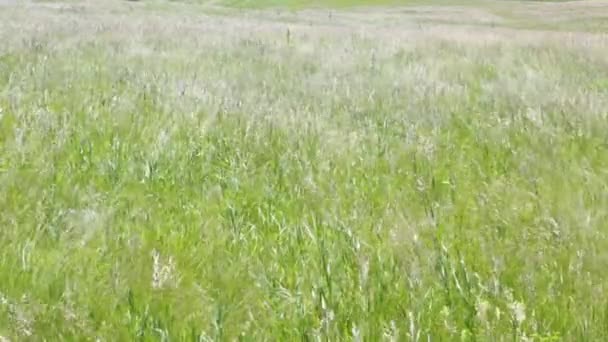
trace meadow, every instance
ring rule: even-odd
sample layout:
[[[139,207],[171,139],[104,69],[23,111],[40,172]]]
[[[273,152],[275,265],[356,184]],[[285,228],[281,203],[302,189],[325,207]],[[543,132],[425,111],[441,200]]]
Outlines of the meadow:
[[[0,341],[603,341],[608,339],[608,176],[608,1],[546,2],[497,1],[381,3],[368,8],[360,1],[278,3],[167,1],[4,1],[0,1]]]

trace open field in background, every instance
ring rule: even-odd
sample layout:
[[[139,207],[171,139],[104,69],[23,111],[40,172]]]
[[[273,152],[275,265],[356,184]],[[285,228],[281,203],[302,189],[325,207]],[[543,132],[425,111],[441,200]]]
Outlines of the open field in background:
[[[608,44],[605,1],[554,3],[488,2],[458,6],[424,6],[290,10],[268,9],[244,10],[209,4],[107,1],[3,3],[0,12],[0,337],[11,340],[200,340],[513,341],[600,341],[608,339]]]

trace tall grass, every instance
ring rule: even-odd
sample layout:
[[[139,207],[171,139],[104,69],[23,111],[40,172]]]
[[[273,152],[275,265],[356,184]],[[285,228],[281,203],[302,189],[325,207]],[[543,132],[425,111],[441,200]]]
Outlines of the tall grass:
[[[81,7],[34,7],[0,11],[0,120],[0,335],[13,340],[35,339],[85,340],[461,340],[465,341],[552,340],[595,341],[607,338],[608,194],[608,78],[605,39],[588,34],[553,34],[495,28],[484,33],[463,26],[395,27],[379,12],[344,19],[348,25],[292,23],[287,40],[285,24],[260,18],[162,15],[121,6],[89,5]]]

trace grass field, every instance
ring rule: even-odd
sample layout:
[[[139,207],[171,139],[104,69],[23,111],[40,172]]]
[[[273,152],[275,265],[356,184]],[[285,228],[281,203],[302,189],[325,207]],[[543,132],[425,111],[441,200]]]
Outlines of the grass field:
[[[0,341],[82,340],[113,341],[297,341],[603,341],[608,339],[608,109],[608,1],[588,1],[560,3],[493,1],[454,5],[292,10],[234,8],[208,3],[98,1],[13,2],[0,2]]]

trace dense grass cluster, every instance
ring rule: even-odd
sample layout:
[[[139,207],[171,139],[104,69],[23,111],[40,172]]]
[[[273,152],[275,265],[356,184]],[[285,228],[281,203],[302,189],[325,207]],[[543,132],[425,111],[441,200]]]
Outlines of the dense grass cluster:
[[[312,24],[323,14],[301,14],[282,22],[268,14],[207,16],[142,10],[124,5],[90,5],[17,7],[0,10],[0,271],[0,336],[12,340],[250,340],[465,341],[554,340],[599,341],[608,337],[608,289],[604,272],[608,264],[608,51],[605,36],[527,31],[498,27],[484,32],[464,26],[410,26],[406,13],[337,13],[329,22]]]

